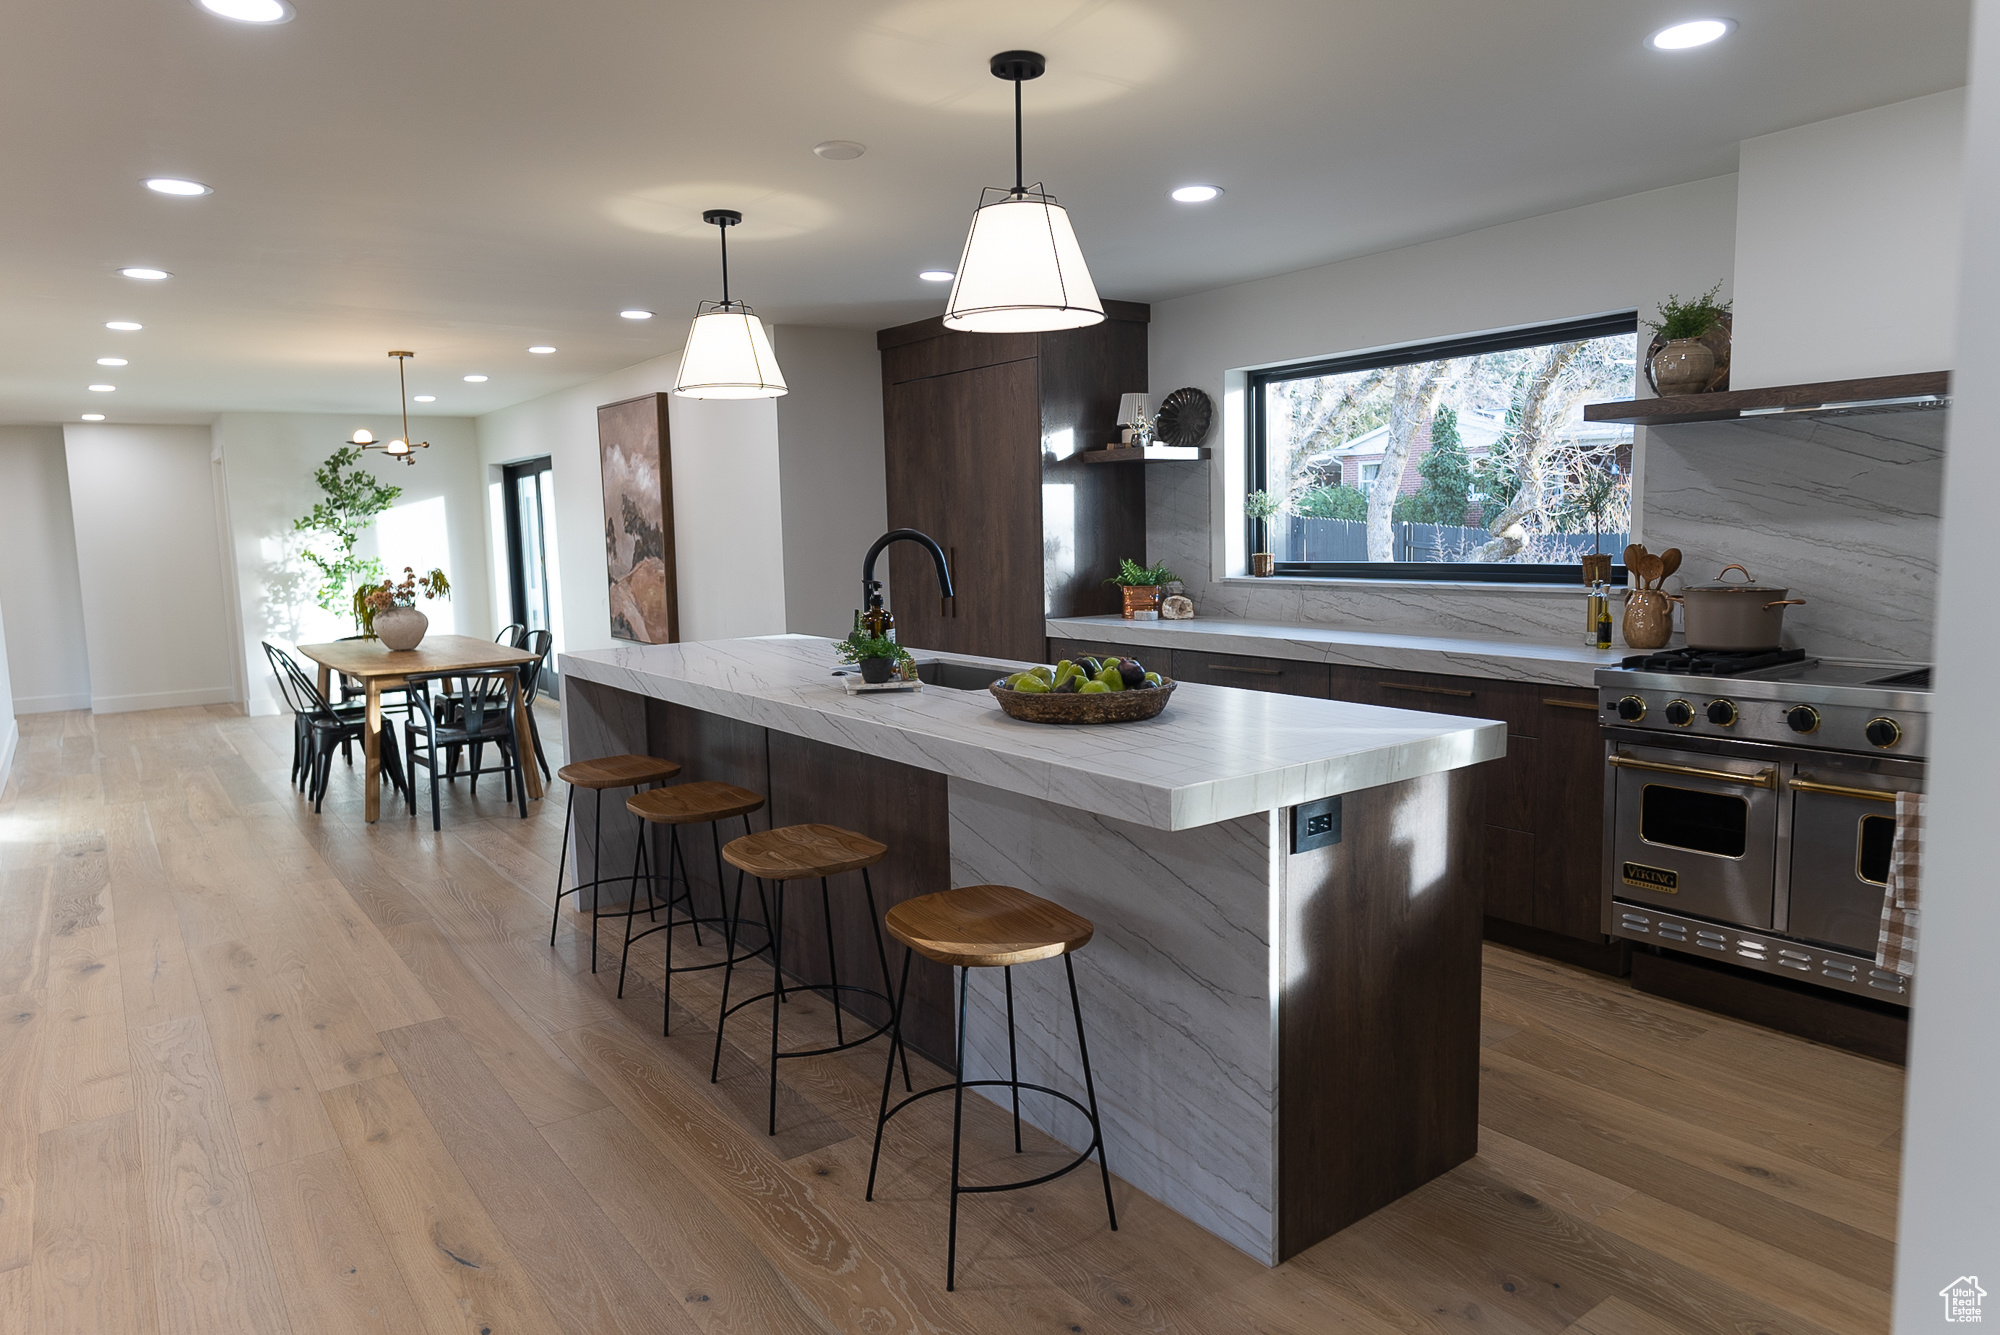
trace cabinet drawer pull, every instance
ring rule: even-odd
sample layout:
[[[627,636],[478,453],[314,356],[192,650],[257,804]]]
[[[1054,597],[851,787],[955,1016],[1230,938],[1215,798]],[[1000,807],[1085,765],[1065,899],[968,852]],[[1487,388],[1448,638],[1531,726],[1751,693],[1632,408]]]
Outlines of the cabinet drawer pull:
[[[1542,698],[1541,703],[1546,706],[1590,711],[1595,714],[1598,710],[1598,705],[1594,702],[1576,702],[1550,698]]]
[[[1767,769],[1753,774],[1747,774],[1637,759],[1618,754],[1607,756],[1607,763],[1614,767],[1641,770],[1769,789],[1776,789],[1776,771]]]
[[[1229,672],[1267,676],[1283,676],[1283,669],[1216,664],[1210,665],[1209,670],[1215,672]]]
[[[1793,778],[1787,786],[1793,791],[1838,796],[1893,803],[1896,799],[1896,792],[1821,783],[1806,779]]]
[[[1471,690],[1384,682],[1377,682],[1378,686],[1385,690],[1412,692],[1472,699],[1475,693]]]

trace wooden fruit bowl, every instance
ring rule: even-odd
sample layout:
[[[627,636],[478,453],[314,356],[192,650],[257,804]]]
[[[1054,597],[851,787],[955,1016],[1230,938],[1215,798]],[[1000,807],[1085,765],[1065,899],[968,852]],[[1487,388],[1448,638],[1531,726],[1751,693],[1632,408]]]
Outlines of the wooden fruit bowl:
[[[1007,715],[1023,721],[1046,724],[1100,724],[1130,722],[1153,718],[1164,710],[1177,683],[1165,677],[1154,689],[1085,694],[1029,693],[1020,692],[996,682],[987,688]]]

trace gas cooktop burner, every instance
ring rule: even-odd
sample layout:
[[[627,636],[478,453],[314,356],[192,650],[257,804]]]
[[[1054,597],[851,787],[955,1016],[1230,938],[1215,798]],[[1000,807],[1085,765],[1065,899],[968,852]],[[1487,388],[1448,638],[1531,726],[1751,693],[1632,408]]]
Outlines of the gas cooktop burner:
[[[1801,661],[1807,656],[1800,648],[1742,652],[1693,650],[1683,648],[1627,657],[1621,663],[1621,668],[1641,671],[1701,676],[1729,677]]]

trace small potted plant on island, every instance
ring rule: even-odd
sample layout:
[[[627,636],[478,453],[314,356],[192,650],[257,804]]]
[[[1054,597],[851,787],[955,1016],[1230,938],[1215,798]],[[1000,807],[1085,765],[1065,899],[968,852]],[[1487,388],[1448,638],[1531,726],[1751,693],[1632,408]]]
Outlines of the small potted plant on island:
[[[1658,307],[1659,320],[1643,322],[1656,334],[1646,365],[1654,389],[1662,396],[1689,395],[1725,387],[1731,302],[1716,302],[1720,282],[1698,298],[1685,302],[1673,294]],[[1719,365],[1724,375],[1716,376]]]
[[[1162,561],[1150,566],[1142,566],[1130,558],[1121,558],[1119,573],[1106,582],[1119,587],[1123,598],[1123,619],[1157,620],[1159,616],[1159,610],[1165,586],[1178,580]]]
[[[870,634],[861,624],[858,613],[855,624],[848,637],[836,646],[836,652],[841,661],[858,665],[864,682],[873,685],[886,684],[902,662],[910,661],[910,655],[890,637]]]
[[[1244,514],[1256,524],[1256,549],[1250,556],[1250,571],[1256,577],[1268,577],[1274,573],[1274,556],[1269,550],[1268,521],[1279,512],[1281,504],[1278,498],[1263,490],[1249,492],[1244,501]]]
[[[392,651],[413,650],[420,644],[428,629],[428,619],[415,605],[420,592],[425,599],[449,598],[450,584],[442,569],[434,569],[425,576],[416,576],[410,567],[405,567],[405,580],[364,586],[356,592],[356,612],[362,619],[365,633],[371,633]]]

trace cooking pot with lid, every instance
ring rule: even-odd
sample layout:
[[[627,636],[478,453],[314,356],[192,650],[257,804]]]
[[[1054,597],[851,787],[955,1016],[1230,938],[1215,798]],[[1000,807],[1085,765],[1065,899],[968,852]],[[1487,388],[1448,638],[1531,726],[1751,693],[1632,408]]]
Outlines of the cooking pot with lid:
[[[1684,587],[1675,599],[1683,604],[1686,642],[1690,649],[1718,651],[1759,651],[1775,649],[1781,646],[1784,611],[1787,606],[1804,604],[1804,599],[1788,599],[1786,588],[1760,585],[1741,565],[1725,566],[1713,583]],[[1728,582],[1723,578],[1731,571],[1742,572],[1745,582]]]

